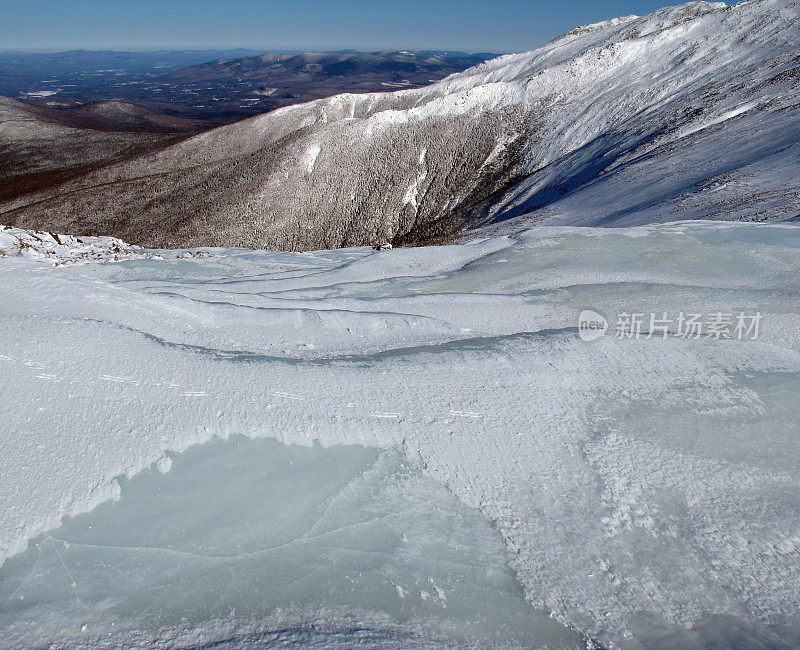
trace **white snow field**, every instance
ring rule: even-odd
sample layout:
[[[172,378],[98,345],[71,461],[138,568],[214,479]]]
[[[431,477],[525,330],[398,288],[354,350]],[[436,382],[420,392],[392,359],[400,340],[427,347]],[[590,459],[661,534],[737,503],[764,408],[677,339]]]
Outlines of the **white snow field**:
[[[137,252],[136,259],[57,266],[7,248],[0,260],[0,581],[0,647],[236,647],[305,645],[315,647],[469,645],[576,647],[585,642],[622,647],[797,647],[800,636],[800,231],[796,225],[684,222],[611,229],[542,226],[441,247],[282,253],[232,249]],[[762,314],[758,336],[694,339],[662,333],[619,339],[613,331],[619,314],[652,314]],[[578,337],[578,315],[589,308],[606,317],[610,330],[590,343]]]

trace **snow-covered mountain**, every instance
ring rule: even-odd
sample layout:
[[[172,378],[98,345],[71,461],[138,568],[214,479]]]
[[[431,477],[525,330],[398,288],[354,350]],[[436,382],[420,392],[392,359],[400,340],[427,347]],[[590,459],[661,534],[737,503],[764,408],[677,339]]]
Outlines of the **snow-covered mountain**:
[[[789,220],[799,215],[800,59],[798,48],[799,0],[748,0],[734,5],[700,2],[662,9],[644,17],[627,16],[579,28],[532,52],[500,57],[420,90],[339,96],[287,108],[207,132],[163,150],[91,172],[56,189],[0,203],[0,222],[76,234],[108,234],[149,246],[240,245],[298,250],[347,246],[377,242],[416,243],[444,240],[459,230],[530,213],[536,221],[593,225],[617,225],[692,218],[764,220]]]

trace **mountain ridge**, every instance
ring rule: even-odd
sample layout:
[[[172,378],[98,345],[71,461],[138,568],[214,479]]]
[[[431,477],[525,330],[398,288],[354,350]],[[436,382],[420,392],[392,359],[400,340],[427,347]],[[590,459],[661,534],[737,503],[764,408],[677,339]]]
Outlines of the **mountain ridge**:
[[[263,71],[265,67],[272,66],[280,67],[287,71],[301,71],[307,74],[324,73],[331,74],[360,72],[374,68],[395,70],[402,72],[422,70],[433,65],[444,68],[448,66],[462,70],[464,62],[477,64],[487,57],[495,58],[497,54],[483,54],[451,53],[444,51],[421,50],[416,51],[389,50],[370,52],[363,52],[352,50],[341,51],[306,51],[294,53],[266,52],[262,54],[234,59],[219,59],[179,69],[165,74],[165,78],[184,78],[194,73],[202,77],[203,72],[222,74],[230,73],[232,69],[238,72],[250,73]],[[301,69],[309,65],[315,65],[319,67],[305,71]],[[326,67],[335,69],[326,71]],[[341,64],[352,64],[345,67]]]
[[[0,96],[0,153],[3,163],[0,173],[0,201],[9,200],[50,187],[58,187],[63,183],[103,166],[141,155],[156,148],[170,145],[202,129],[202,123],[158,114],[146,108],[123,102],[94,102],[71,108],[54,108],[36,105]]]

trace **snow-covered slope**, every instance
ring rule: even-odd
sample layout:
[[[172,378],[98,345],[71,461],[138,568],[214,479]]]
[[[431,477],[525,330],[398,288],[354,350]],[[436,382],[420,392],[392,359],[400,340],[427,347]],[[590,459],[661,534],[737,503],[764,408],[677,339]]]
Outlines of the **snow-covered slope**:
[[[218,249],[209,256],[128,259],[109,264],[53,266],[21,257],[0,257],[0,459],[0,552],[3,558],[23,551],[28,540],[58,525],[62,515],[78,513],[126,493],[119,480],[154,464],[166,472],[176,452],[216,436],[272,437],[285,442],[397,447],[414,465],[491,521],[504,540],[509,560],[531,603],[595,639],[625,647],[796,647],[800,601],[800,290],[800,229],[794,225],[696,222],[609,229],[543,227],[451,246],[380,251],[359,248],[303,254]],[[164,590],[185,584],[203,567],[214,566],[227,596],[203,595],[221,606],[226,637],[252,590],[236,588],[271,558],[270,530],[247,530],[255,549],[228,542],[209,552],[191,535],[209,535],[203,509],[212,505],[199,498],[181,511],[151,511],[147,535],[132,523],[99,547],[90,535],[75,549],[46,536],[27,554],[7,560],[0,579],[0,642],[121,647],[123,641],[171,647],[168,634],[157,644],[126,616],[163,609]],[[679,315],[700,314],[706,324],[719,313],[762,315],[758,336],[713,336],[678,336]],[[604,314],[611,329],[592,343],[578,338],[578,316],[586,308]],[[337,546],[367,556],[365,523],[337,527]],[[172,620],[189,647],[218,638],[217,633]],[[642,314],[642,336],[615,336],[619,315]],[[672,318],[671,335],[650,327],[650,316]],[[316,559],[303,561],[301,575],[317,576]],[[447,611],[456,616],[460,601],[450,592]],[[390,482],[383,489],[405,499],[400,486]],[[465,520],[456,518],[452,535],[460,534]],[[260,501],[245,491],[239,501]],[[337,500],[325,516],[337,517]],[[389,584],[393,599],[405,594]]]
[[[701,2],[663,9],[644,17],[628,16],[575,30],[532,52],[500,57],[420,90],[334,97],[284,109],[204,133],[165,150],[89,174],[54,191],[2,203],[4,222],[77,234],[114,234],[134,243],[153,246],[232,245],[294,249],[349,246],[387,240],[402,243],[432,242],[459,229],[533,212],[535,218],[551,222],[612,225],[693,218],[764,220],[795,218],[800,212],[797,181],[799,124],[798,0],[747,0],[732,6]]]

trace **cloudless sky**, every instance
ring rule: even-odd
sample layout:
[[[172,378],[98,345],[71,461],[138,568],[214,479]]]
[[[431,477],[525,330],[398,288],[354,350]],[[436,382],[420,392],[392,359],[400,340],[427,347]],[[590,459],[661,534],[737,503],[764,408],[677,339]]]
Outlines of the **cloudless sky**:
[[[274,49],[440,49],[499,52],[529,50],[577,26],[625,14],[644,14],[676,1],[662,0],[498,0],[494,2],[471,0],[361,0],[316,2],[308,0],[29,0],[0,0],[0,50],[127,49],[190,49],[244,47],[263,50]]]

